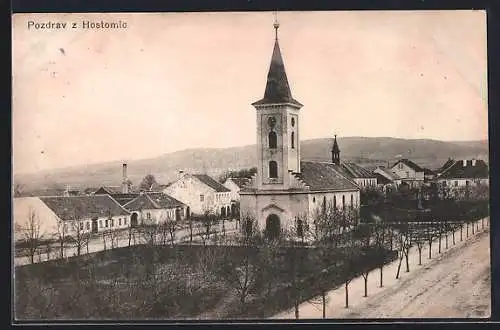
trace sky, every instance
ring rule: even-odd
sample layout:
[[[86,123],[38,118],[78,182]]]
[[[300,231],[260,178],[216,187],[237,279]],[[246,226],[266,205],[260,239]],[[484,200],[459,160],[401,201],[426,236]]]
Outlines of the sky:
[[[263,96],[274,42],[274,12],[205,13],[17,14],[13,16],[13,173],[26,173],[91,163],[147,158],[187,148],[243,146],[256,143],[256,111],[250,104]],[[484,11],[346,11],[342,12],[279,12],[279,42],[293,97],[305,105],[301,110],[301,139],[350,136],[418,138],[445,140],[487,140],[487,85],[486,16]],[[27,22],[75,22],[79,27],[83,21],[101,22],[127,22],[127,28],[106,30],[72,29],[30,29]]]

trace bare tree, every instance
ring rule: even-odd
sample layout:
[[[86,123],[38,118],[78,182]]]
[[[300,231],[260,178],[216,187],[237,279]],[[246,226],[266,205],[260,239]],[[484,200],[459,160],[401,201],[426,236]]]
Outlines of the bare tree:
[[[64,252],[65,248],[65,244],[67,239],[67,235],[68,225],[64,220],[60,220],[58,224],[57,229],[57,233],[56,235],[59,246],[60,254],[60,258],[64,260],[65,254]]]
[[[41,223],[39,218],[34,210],[30,208],[28,211],[28,218],[24,225],[18,226],[18,230],[21,232],[21,236],[25,242],[27,246],[28,252],[30,259],[30,261],[33,265],[35,256],[39,248],[43,235],[41,231]]]
[[[375,223],[374,228],[375,242],[375,246],[377,254],[376,260],[378,265],[380,276],[379,286],[383,288],[383,269],[385,265],[387,253],[386,246],[388,243],[388,236],[389,231],[392,231],[392,228],[383,222],[380,221]]]
[[[84,245],[85,241],[85,227],[84,229],[85,223],[81,220],[83,220],[83,211],[77,207],[74,211],[71,221],[71,227],[74,234],[72,237],[77,253],[77,257],[81,255],[81,251]]]
[[[173,247],[175,243],[175,239],[176,233],[179,227],[179,223],[173,219],[170,219],[165,222],[165,226],[168,232],[170,237],[170,241],[172,246]]]

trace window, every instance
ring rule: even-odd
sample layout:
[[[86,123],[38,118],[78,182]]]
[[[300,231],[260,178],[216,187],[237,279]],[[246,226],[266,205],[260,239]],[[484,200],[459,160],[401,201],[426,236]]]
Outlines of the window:
[[[345,209],[345,197],[346,196],[342,195],[342,208]]]
[[[458,186],[458,181],[455,181],[454,184],[456,186]]]
[[[124,225],[127,225],[127,218],[124,218]]]
[[[350,205],[352,209],[354,205],[354,201],[353,194],[351,194],[350,199]]]
[[[86,229],[89,230],[90,230],[90,226],[91,228],[90,223],[91,222],[87,222],[86,225]]]
[[[398,169],[403,169],[403,164],[401,163],[399,163],[398,167],[400,168]]]
[[[313,198],[313,202],[314,204],[316,200],[314,196]]]
[[[278,176],[277,162],[275,161],[270,161],[269,164],[269,177],[272,178],[277,178]]]
[[[470,183],[469,180],[466,180],[466,186],[469,186]]]
[[[294,132],[291,132],[291,148],[294,149],[295,147],[295,136]]]
[[[151,213],[149,212],[147,212],[146,216],[149,221],[151,218]]]
[[[80,230],[84,230],[84,223],[82,222],[80,222]]]
[[[118,221],[118,225],[121,226],[122,224],[122,218],[119,218]]]
[[[406,177],[409,178],[410,174],[409,176],[409,171],[406,171]]]
[[[107,218],[105,221],[105,227],[108,228],[109,222],[109,221]]]
[[[111,221],[111,225],[109,226],[114,227],[114,219],[109,220]]]
[[[200,202],[204,202],[204,195],[202,194],[200,194]]]
[[[269,148],[272,149],[278,148],[277,147],[277,134],[273,131],[271,131],[268,135]]]
[[[326,196],[324,196],[323,201],[323,214],[326,214]]]
[[[103,228],[103,224],[102,220],[99,220],[99,227],[102,228]]]

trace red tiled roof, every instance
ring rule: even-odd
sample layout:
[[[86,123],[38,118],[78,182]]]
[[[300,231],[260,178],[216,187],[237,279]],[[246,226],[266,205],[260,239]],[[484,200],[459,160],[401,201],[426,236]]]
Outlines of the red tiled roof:
[[[39,197],[61,220],[71,220],[96,217],[126,215],[130,213],[126,210],[109,195],[95,195],[91,196],[73,196]]]

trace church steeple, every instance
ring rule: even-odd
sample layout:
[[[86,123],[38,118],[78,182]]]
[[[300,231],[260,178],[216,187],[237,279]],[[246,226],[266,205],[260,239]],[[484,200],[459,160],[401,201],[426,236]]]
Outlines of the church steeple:
[[[275,42],[270,65],[267,77],[267,82],[264,95],[262,99],[252,104],[253,105],[278,104],[282,104],[284,103],[291,104],[299,108],[303,106],[301,103],[293,99],[289,85],[284,65],[278,41],[278,34],[279,24],[275,15],[275,21],[273,25],[275,32]]]
[[[339,165],[340,163],[340,150],[337,142],[336,135],[337,137],[336,133],[334,136],[334,140],[331,152],[332,152],[332,162],[335,164]]]
[[[256,178],[257,189],[283,190],[289,189],[294,181],[294,173],[301,173],[300,150],[300,109],[304,106],[293,98],[290,89],[278,41],[278,34],[279,24],[276,18],[273,25],[275,34],[274,47],[267,77],[267,82],[263,98],[252,104],[257,111],[257,148],[258,162]]]

